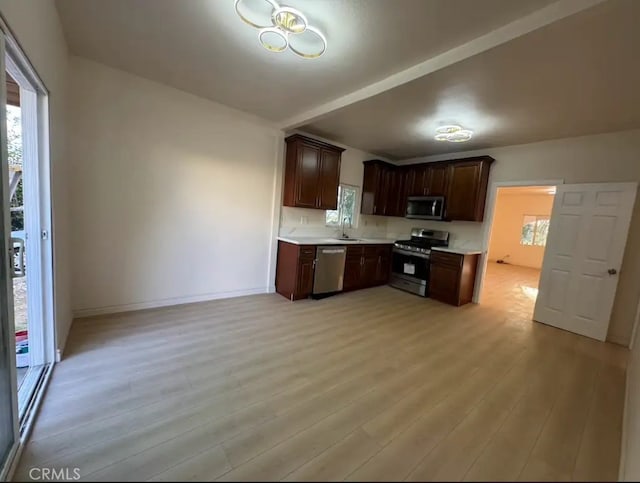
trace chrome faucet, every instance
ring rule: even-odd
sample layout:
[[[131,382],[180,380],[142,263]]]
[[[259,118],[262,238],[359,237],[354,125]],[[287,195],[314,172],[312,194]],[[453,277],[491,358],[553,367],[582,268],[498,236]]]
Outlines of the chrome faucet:
[[[341,237],[344,238],[349,238],[345,231],[345,221],[350,219],[348,218],[350,217],[343,217],[341,225],[342,229],[342,233]],[[349,222],[350,227],[351,227],[351,223]]]

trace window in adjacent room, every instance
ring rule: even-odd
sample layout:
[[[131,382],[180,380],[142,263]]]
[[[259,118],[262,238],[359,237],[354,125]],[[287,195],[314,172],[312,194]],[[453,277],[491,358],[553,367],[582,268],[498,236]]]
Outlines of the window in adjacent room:
[[[550,220],[548,215],[539,216],[533,215],[525,215],[523,219],[520,244],[527,246],[546,246]]]
[[[326,226],[340,227],[344,219],[345,226],[350,227],[356,227],[356,218],[355,220],[356,211],[357,187],[345,184],[340,184],[338,191],[338,205],[337,210],[326,210]]]

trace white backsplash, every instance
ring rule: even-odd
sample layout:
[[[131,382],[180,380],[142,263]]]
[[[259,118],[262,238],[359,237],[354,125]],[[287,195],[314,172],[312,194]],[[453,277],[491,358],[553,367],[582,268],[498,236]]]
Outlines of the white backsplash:
[[[414,220],[403,218],[390,217],[386,219],[387,237],[397,239],[406,238],[410,235],[412,227],[417,227],[436,230],[447,231],[450,233],[449,246],[453,248],[459,248],[481,250],[483,235],[483,223],[473,222],[464,222],[460,221],[448,222],[425,220]]]
[[[375,238],[405,239],[409,237],[413,227],[441,230],[450,232],[450,246],[455,248],[476,249],[481,249],[483,233],[483,224],[472,222],[443,222],[423,220],[412,220],[403,218],[363,215],[359,215],[358,226],[352,229],[346,228],[347,234],[354,237]],[[325,214],[323,210],[283,207],[281,212],[279,236],[288,236],[332,237],[340,234],[341,229],[325,226]]]
[[[341,234],[341,228],[326,227],[325,222],[325,211],[322,210],[286,207],[282,207],[280,221],[279,236],[301,236],[324,237],[332,237]],[[383,217],[363,215],[359,215],[357,227],[351,228],[347,226],[345,230],[348,235],[353,237],[372,238],[387,238],[387,218]]]

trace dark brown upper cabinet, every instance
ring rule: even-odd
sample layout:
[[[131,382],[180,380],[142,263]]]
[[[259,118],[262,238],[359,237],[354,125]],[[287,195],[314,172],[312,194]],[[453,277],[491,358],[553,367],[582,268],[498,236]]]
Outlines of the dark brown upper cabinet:
[[[432,196],[448,196],[448,191],[450,179],[450,163],[431,163],[433,164],[427,167],[426,183],[427,187],[425,195]]]
[[[448,166],[448,186],[445,203],[446,209],[446,218],[451,220],[470,221],[482,221],[483,218],[490,166],[493,159],[487,157],[466,160],[452,163]]]
[[[364,170],[363,187],[361,209],[362,214],[393,216],[404,216],[406,209],[406,192],[405,188],[406,176],[406,171],[398,168],[397,166],[378,160],[364,161]]]
[[[286,137],[286,157],[283,206],[322,209],[337,209],[337,200],[340,175],[341,154],[344,149],[310,138],[297,134]]]
[[[493,158],[486,156],[472,158],[404,166],[398,166],[379,160],[365,161],[361,210],[362,214],[405,217],[407,196],[445,196],[446,221],[482,221],[490,168]]]
[[[388,181],[388,172],[394,167],[388,163],[378,160],[364,161],[364,170],[362,194],[361,207],[361,213],[371,215],[385,215],[386,199],[386,185]]]
[[[406,192],[406,196],[426,196],[428,193],[428,167],[425,165],[417,165],[413,166],[408,166],[404,168],[405,172]]]

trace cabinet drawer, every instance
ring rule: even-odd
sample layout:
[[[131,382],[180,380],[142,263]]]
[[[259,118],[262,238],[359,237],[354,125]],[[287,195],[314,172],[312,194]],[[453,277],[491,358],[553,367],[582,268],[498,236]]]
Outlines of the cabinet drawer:
[[[346,258],[349,259],[359,259],[362,257],[363,253],[363,247],[361,246],[347,246]]]
[[[300,248],[299,257],[302,259],[311,259],[315,258],[316,251],[316,247],[314,246],[301,246]]]
[[[431,251],[431,263],[434,264],[445,265],[457,267],[463,266],[462,265],[464,257],[465,256],[457,254],[442,252],[435,250]]]

